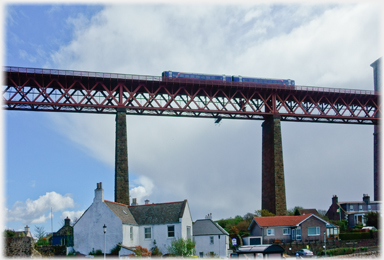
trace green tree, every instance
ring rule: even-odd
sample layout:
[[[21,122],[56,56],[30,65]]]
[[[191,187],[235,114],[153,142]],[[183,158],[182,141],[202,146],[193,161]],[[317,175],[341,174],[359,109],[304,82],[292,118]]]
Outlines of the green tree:
[[[181,238],[179,239],[173,239],[171,243],[171,246],[168,247],[168,251],[170,255],[174,256],[183,257],[191,256],[195,254],[195,241],[194,241],[190,239],[185,239]]]
[[[8,229],[6,229],[5,231],[4,229],[3,236],[6,237],[14,237],[16,236],[16,232],[12,230]]]
[[[377,228],[378,230],[378,223],[380,216],[381,215],[377,212],[375,212],[371,211],[364,215],[364,219],[365,219],[366,226],[373,226]]]
[[[261,209],[263,210],[256,210],[255,213],[255,217],[263,217],[270,216],[274,216],[276,215],[270,212],[266,209]]]

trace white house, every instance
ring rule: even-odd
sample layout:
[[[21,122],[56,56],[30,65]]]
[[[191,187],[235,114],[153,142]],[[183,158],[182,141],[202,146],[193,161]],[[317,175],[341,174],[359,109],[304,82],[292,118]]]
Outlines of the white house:
[[[228,257],[230,252],[229,249],[229,234],[219,225],[212,220],[212,215],[210,214],[204,219],[197,220],[193,225],[193,237],[196,244],[195,247],[196,252],[200,258],[206,257],[210,258],[216,255],[219,257],[224,258]]]
[[[104,251],[104,246],[108,255],[120,242],[122,246],[119,252],[120,256],[132,253],[129,249],[133,249],[139,245],[150,250],[154,245],[155,240],[157,246],[163,254],[168,253],[168,249],[173,239],[184,238],[192,238],[192,220],[187,200],[176,202],[139,205],[134,205],[130,206],[110,201],[104,200],[104,196],[102,187],[102,183],[97,183],[94,200],[92,204],[84,213],[74,226],[74,250],[86,255],[93,251],[100,250]],[[104,235],[103,228],[104,224],[108,229]]]

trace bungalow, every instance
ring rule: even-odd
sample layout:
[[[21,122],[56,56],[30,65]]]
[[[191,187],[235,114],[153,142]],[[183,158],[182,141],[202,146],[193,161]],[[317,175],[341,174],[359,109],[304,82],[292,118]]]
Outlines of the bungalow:
[[[262,237],[263,244],[271,244],[277,241],[285,242],[298,241],[319,241],[323,240],[323,236],[327,229],[327,222],[313,214],[306,214],[308,215],[290,216],[257,217],[254,217],[249,226],[248,230],[250,230],[250,237]]]
[[[95,196],[92,204],[84,213],[73,227],[74,237],[74,250],[83,254],[88,255],[90,252],[100,250],[108,254],[120,244],[121,249],[119,255],[121,256],[130,254],[136,246],[140,246],[149,250],[156,245],[163,254],[168,253],[168,249],[173,239],[184,238],[192,238],[192,220],[187,200],[177,202],[149,204],[147,200],[145,205],[134,205],[130,206],[123,204],[110,201],[104,200],[104,192],[102,188],[102,183],[97,183],[97,187],[95,190]],[[103,227],[106,227],[105,233]]]

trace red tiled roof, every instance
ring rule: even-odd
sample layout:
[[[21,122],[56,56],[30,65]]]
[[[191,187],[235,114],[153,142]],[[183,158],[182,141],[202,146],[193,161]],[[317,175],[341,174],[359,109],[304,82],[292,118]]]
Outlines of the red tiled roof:
[[[281,216],[261,217],[254,217],[254,219],[259,226],[262,227],[282,226],[291,226],[299,224],[302,221],[307,218],[311,216],[313,214],[307,215],[291,216]]]

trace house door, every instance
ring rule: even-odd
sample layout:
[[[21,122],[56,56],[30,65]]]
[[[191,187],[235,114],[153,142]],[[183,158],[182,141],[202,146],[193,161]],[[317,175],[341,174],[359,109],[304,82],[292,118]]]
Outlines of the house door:
[[[291,234],[292,240],[296,240],[296,229],[292,229],[291,233],[292,232]]]

